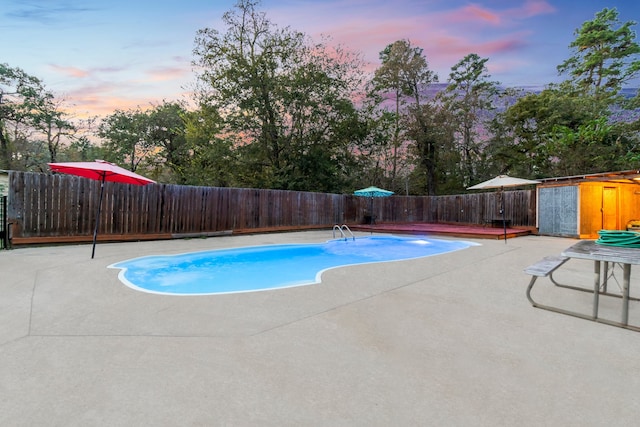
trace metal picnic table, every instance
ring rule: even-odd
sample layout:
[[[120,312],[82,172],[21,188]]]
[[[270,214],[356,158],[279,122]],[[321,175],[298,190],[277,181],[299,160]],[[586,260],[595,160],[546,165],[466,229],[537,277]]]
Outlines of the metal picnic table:
[[[540,308],[624,328],[640,331],[640,327],[628,324],[629,310],[629,300],[639,301],[639,299],[630,297],[630,287],[631,265],[640,265],[640,248],[610,246],[599,244],[592,240],[582,240],[563,251],[560,257],[549,257],[542,261],[525,269],[525,272],[533,275],[527,291],[527,297],[534,307]],[[530,293],[536,278],[542,276],[549,276],[554,285],[569,289],[593,293],[593,304],[591,316],[551,306],[539,304],[532,299]],[[552,272],[569,259],[577,259],[592,260],[594,264],[594,275],[593,290],[558,283],[553,277]],[[600,295],[622,297],[622,306],[621,321],[617,322],[598,317]],[[613,268],[617,265],[621,266],[623,272],[621,294],[607,292],[607,282],[610,277],[609,272],[609,267]]]

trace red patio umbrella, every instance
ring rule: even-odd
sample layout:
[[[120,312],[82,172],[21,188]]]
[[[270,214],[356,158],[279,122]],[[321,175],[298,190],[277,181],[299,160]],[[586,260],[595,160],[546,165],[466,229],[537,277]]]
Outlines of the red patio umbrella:
[[[104,181],[140,185],[144,185],[156,182],[154,181],[111,163],[103,160],[96,160],[92,162],[47,163],[52,171],[64,173],[101,181],[100,193],[93,238],[92,258],[94,258],[96,241],[99,224],[100,214],[103,195]]]

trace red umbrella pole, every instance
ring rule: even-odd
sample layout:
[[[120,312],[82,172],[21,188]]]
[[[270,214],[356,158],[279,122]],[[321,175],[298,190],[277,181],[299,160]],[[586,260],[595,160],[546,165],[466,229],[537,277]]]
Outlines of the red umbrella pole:
[[[93,236],[93,245],[91,258],[94,258],[96,242],[100,219],[101,207],[103,197],[103,193],[104,185],[106,174],[103,174],[101,181],[99,201],[97,211],[94,231]]]

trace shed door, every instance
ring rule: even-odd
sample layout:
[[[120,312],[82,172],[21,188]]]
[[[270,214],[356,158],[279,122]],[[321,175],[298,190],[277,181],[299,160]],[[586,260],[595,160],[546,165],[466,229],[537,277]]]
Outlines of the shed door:
[[[603,229],[608,230],[618,230],[618,212],[617,187],[603,187],[602,212],[603,225]]]

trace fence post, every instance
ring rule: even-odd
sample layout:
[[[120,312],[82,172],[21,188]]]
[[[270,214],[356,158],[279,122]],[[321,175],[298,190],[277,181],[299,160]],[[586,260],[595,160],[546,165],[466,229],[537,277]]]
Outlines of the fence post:
[[[9,249],[9,230],[7,216],[7,196],[0,196],[0,249]]]

